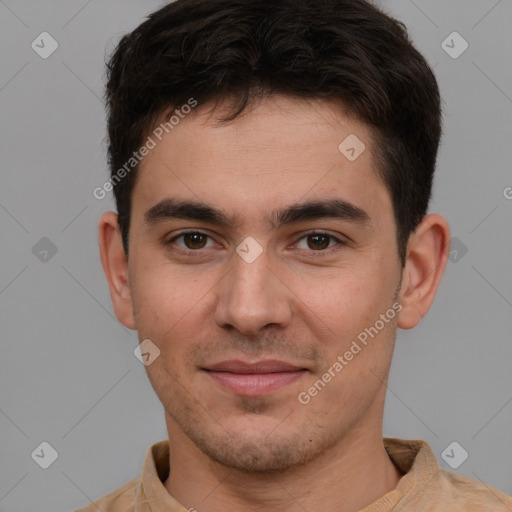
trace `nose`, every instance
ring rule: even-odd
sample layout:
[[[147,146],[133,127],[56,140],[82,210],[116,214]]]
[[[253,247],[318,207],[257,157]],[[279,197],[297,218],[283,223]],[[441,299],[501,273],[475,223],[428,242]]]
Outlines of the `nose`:
[[[262,254],[255,260],[249,263],[237,254],[233,256],[232,267],[219,284],[218,297],[215,314],[215,321],[218,326],[225,328],[231,326],[246,336],[257,336],[263,328],[269,326],[285,328],[289,323],[292,316],[291,302],[294,295],[279,277],[277,272],[271,268],[268,253],[264,250]]]

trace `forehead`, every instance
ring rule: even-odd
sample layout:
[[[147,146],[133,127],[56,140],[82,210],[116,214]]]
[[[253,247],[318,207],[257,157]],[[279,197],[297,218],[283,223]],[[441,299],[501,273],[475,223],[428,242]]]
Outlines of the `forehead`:
[[[139,204],[148,207],[170,195],[190,198],[249,215],[279,204],[292,204],[303,199],[314,200],[327,197],[344,197],[353,203],[359,201],[375,203],[377,196],[389,204],[390,199],[374,163],[371,132],[364,124],[347,116],[340,105],[318,100],[299,100],[282,96],[277,96],[260,101],[229,122],[218,122],[228,111],[221,105],[214,109],[211,104],[199,105],[160,135],[160,139],[152,135],[156,145],[142,161],[133,197],[133,207]],[[168,113],[159,120],[163,124],[170,118]]]

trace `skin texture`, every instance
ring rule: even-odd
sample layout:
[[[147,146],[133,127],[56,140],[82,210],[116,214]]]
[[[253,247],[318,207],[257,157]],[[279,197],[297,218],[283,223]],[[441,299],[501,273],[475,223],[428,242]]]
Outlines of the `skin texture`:
[[[396,245],[396,228],[390,195],[373,165],[371,132],[364,125],[346,116],[340,107],[323,101],[304,101],[278,96],[260,101],[233,122],[218,124],[222,106],[200,105],[163,138],[143,160],[133,194],[128,262],[124,253],[115,212],[105,212],[99,222],[100,251],[116,315],[127,328],[137,329],[140,340],[150,339],[162,353],[146,369],[153,388],[163,404],[170,443],[170,475],[164,486],[182,505],[202,511],[241,510],[301,511],[305,510],[346,511],[359,510],[395,488],[401,475],[386,454],[382,440],[382,419],[387,380],[397,328],[414,328],[430,308],[445,266],[450,230],[441,215],[428,214],[409,240],[405,268],[401,268]],[[275,358],[306,369],[297,380],[264,396],[242,396],[219,386],[203,368],[232,358],[251,362]],[[307,201],[343,199],[367,212],[367,223],[326,217],[272,228],[267,219],[272,211]],[[144,213],[165,197],[201,201],[222,210],[235,221],[224,228],[201,220],[165,219],[151,225],[144,222]],[[353,341],[398,302],[402,308],[338,373],[305,405],[297,397],[316,383],[350,347]],[[355,134],[367,147],[355,161],[349,161],[337,148],[349,134]],[[251,264],[245,261],[235,250],[250,235],[263,250]],[[198,230],[208,237],[171,239],[184,230]],[[309,229],[327,234],[316,246]]]

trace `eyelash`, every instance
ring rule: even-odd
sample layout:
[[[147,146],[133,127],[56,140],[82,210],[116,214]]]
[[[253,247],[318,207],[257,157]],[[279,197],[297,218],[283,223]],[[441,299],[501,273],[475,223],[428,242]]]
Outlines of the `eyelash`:
[[[313,230],[308,232],[307,232],[300,237],[296,243],[301,240],[310,236],[319,235],[327,236],[331,240],[337,242],[338,248],[335,246],[317,250],[309,249],[311,250],[304,249],[312,254],[309,256],[315,257],[336,252],[349,245],[347,241],[342,240],[327,232]],[[197,234],[205,236],[211,239],[212,237],[206,233],[196,230],[192,230],[188,231],[183,231],[176,235],[165,243],[166,246],[173,244],[178,239],[188,234]],[[180,254],[187,255],[191,255],[195,253],[201,253],[203,248],[201,249],[185,249],[178,246],[173,249]]]

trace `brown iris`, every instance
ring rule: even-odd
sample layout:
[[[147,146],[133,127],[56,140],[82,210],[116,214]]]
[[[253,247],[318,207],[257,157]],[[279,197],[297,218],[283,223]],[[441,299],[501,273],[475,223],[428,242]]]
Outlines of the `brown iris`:
[[[329,245],[329,238],[331,238],[327,235],[321,234],[313,234],[315,235],[310,235],[307,237],[308,241],[308,247],[312,249],[324,249],[328,247]],[[313,243],[310,243],[311,240],[313,240]]]
[[[196,233],[190,232],[192,233],[185,233],[182,235],[186,246],[189,249],[200,249],[204,247],[206,243],[207,236],[201,233]]]

